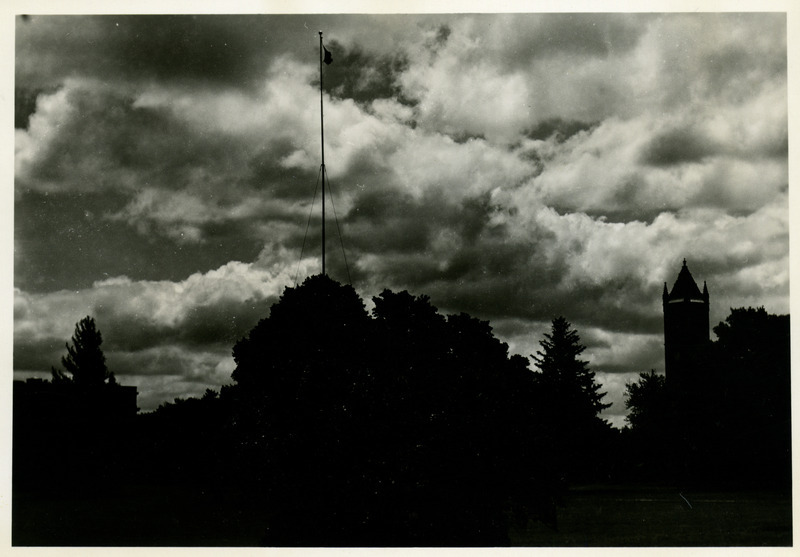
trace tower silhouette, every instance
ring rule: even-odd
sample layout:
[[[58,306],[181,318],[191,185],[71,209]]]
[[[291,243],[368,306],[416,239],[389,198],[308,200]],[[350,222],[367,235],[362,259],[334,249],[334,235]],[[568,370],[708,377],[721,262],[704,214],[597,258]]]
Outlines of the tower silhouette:
[[[667,290],[667,283],[664,284],[663,296],[665,363],[666,380],[668,389],[673,393],[685,393],[703,379],[704,373],[703,365],[709,342],[709,294],[705,281],[702,293],[690,272],[685,260],[671,291]]]

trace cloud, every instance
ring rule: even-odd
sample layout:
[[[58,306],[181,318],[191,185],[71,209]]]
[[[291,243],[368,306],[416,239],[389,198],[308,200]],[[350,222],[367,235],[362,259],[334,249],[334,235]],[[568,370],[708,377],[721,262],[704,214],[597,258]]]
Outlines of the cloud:
[[[121,374],[116,376],[119,383],[130,386],[136,386],[138,391],[137,404],[142,412],[152,411],[165,402],[172,402],[177,398],[185,399],[190,397],[201,398],[207,389],[219,390],[219,384],[215,382],[206,383],[198,380],[188,379],[181,375],[127,375]],[[220,364],[216,373],[230,377],[230,372],[225,373],[226,365]]]
[[[141,394],[140,407],[154,409],[156,401],[168,400],[177,384],[192,383],[203,387],[189,387],[184,393],[197,393],[230,382],[232,367],[231,351],[235,342],[246,335],[259,320],[268,316],[270,307],[287,286],[293,283],[279,247],[252,263],[231,262],[213,271],[193,274],[183,281],[134,281],[126,277],[116,277],[96,282],[92,287],[78,292],[62,291],[38,294],[15,290],[14,371],[48,377],[50,366],[58,366],[77,321],[87,315],[93,316],[103,336],[103,347],[109,369],[117,374],[121,382],[138,385]],[[309,274],[313,261],[291,270]]]
[[[185,346],[230,345],[253,326],[258,318],[266,316],[270,305],[293,280],[283,265],[268,266],[231,262],[218,269],[203,274],[197,273],[180,282],[164,281],[134,281],[123,276],[96,282],[91,288],[77,292],[63,291],[39,294],[32,294],[16,289],[15,296],[16,315],[15,338],[18,342],[49,341],[53,338],[68,340],[77,321],[85,315],[94,315],[109,350],[140,350],[153,345],[180,344]]]
[[[663,356],[663,333],[659,331],[649,334],[621,334],[598,328],[586,328],[581,333],[582,342],[588,347],[583,356],[590,362],[592,368],[605,374],[622,373],[630,372],[631,369],[638,369],[643,372],[653,369],[660,368]]]
[[[600,413],[600,417],[608,421],[613,427],[622,428],[628,425],[625,420],[627,413],[624,402],[627,384],[633,383],[637,381],[640,372],[631,372],[622,374],[609,374],[597,371],[595,379],[601,386],[601,392],[605,392],[606,396],[602,399],[604,403],[611,403],[611,406]]]
[[[70,337],[65,338],[29,338],[23,337],[14,343],[13,356],[13,367],[15,371],[26,372],[39,372],[48,378],[51,367],[61,368],[60,358],[66,355],[65,345]]]
[[[334,278],[345,281],[349,273],[365,299],[387,287],[427,295],[446,313],[466,311],[491,322],[516,353],[531,354],[553,316],[564,315],[582,332],[593,362],[608,380],[659,365],[663,282],[673,281],[685,256],[697,280],[709,282],[713,323],[724,319],[729,307],[764,304],[772,312],[788,312],[788,133],[785,14],[489,14],[128,17],[33,16],[16,27],[15,234],[15,339],[19,366],[45,366],[82,316],[94,313],[123,375],[143,387],[151,378],[164,395],[218,383],[233,341],[265,313],[285,285],[320,269],[319,169],[320,163],[318,28],[336,61],[325,69],[325,145],[329,218],[335,208],[349,270],[341,255],[337,223],[328,222],[327,269]]]
[[[357,43],[349,48],[340,42],[334,41],[326,44],[326,49],[333,53],[337,71],[328,71],[323,76],[325,87],[335,97],[352,99],[358,102],[369,104],[378,99],[398,98],[402,92],[397,80],[399,75],[408,67],[408,61],[403,51],[374,55],[369,53]]]
[[[263,61],[286,52],[313,54],[316,32],[305,30],[305,37],[298,36],[304,28],[303,16],[207,15],[95,15],[91,16],[32,16],[25,21],[17,20],[16,50],[19,55],[15,70],[18,80],[52,85],[76,73],[112,81],[128,83],[155,81],[183,84],[212,82],[216,87],[251,85],[263,75]]]
[[[163,111],[137,106],[133,98],[106,85],[78,79],[68,79],[62,88],[52,94],[38,96],[36,112],[31,116],[27,132],[17,132],[15,177],[18,191],[32,190],[53,192],[68,190],[85,192],[136,188],[148,183],[180,179],[177,171],[201,163],[210,152],[174,141],[175,136],[185,136],[186,132],[182,125]]]
[[[700,162],[706,157],[714,153],[713,144],[710,144],[709,139],[701,136],[686,128],[675,128],[653,137],[641,153],[642,163],[657,166],[669,166],[693,162]]]
[[[666,117],[644,118],[629,120],[609,119],[588,130],[579,132],[562,142],[553,137],[546,140],[523,141],[519,148],[521,153],[538,163],[541,169],[526,191],[543,202],[564,211],[578,211],[615,220],[650,219],[665,211],[677,211],[686,206],[709,205],[736,212],[756,210],[786,189],[788,174],[787,159],[773,156],[784,140],[752,137],[753,148],[747,148],[748,135],[741,134],[744,145],[732,145],[729,138],[723,142],[714,138],[715,130],[704,131],[701,127],[675,126]]]
[[[189,350],[181,346],[171,345],[167,346],[151,347],[145,350],[124,352],[110,350],[106,352],[108,366],[118,374],[127,378],[142,377],[161,379],[179,377],[182,382],[199,383],[206,388],[217,388],[221,385],[231,383],[232,364],[233,360],[229,353]],[[146,382],[141,385],[147,386]]]

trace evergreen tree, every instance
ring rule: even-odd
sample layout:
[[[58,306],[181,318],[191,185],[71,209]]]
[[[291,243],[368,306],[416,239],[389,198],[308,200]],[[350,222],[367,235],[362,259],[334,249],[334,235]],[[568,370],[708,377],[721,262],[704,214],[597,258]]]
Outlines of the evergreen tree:
[[[531,356],[539,371],[536,375],[543,415],[552,436],[549,449],[553,454],[559,472],[564,480],[582,480],[597,479],[604,474],[611,431],[609,424],[598,417],[599,412],[611,405],[601,402],[604,395],[595,379],[595,374],[580,357],[585,349],[577,332],[563,316],[553,319],[551,330],[540,343],[542,350]]]
[[[102,342],[102,336],[92,317],[88,316],[77,322],[71,343],[66,343],[67,355],[61,358],[62,365],[70,375],[56,368],[51,368],[53,383],[70,383],[80,386],[88,387],[109,384],[116,384],[114,374],[107,369],[105,357],[100,346]]]
[[[560,316],[553,320],[551,330],[540,343],[542,350],[531,356],[540,372],[540,381],[556,398],[563,407],[564,411],[570,413],[569,420],[580,420],[593,418],[610,405],[601,402],[606,393],[599,392],[601,387],[595,380],[595,374],[588,366],[588,362],[579,358],[585,349],[577,332],[565,318]]]

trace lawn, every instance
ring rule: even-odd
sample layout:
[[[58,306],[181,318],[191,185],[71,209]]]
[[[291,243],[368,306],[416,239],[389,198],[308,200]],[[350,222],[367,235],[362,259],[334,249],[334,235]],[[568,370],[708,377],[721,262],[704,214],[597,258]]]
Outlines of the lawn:
[[[792,542],[792,507],[790,495],[765,492],[685,492],[664,488],[617,488],[600,487],[569,490],[559,505],[557,531],[531,519],[525,527],[513,527],[509,533],[512,545],[541,547],[690,546],[790,546]],[[55,498],[52,493],[17,493],[13,503],[12,533],[14,545],[187,546],[258,546],[268,518],[259,512],[258,504],[242,509],[242,498],[224,490],[209,493],[173,486],[143,486],[135,489],[120,489],[113,493]]]
[[[510,533],[512,546],[568,547],[695,546],[792,546],[792,504],[790,495],[770,492],[696,492],[665,488],[602,488],[571,489],[564,497],[558,509],[558,529],[554,530],[540,523],[531,521],[523,528],[512,528]]]

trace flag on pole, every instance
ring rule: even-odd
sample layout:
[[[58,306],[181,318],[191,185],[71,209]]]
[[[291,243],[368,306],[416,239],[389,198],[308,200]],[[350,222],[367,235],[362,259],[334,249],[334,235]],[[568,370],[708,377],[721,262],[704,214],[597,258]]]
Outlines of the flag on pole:
[[[324,57],[323,62],[327,65],[331,64],[333,60],[331,53],[323,46],[324,53]]]

